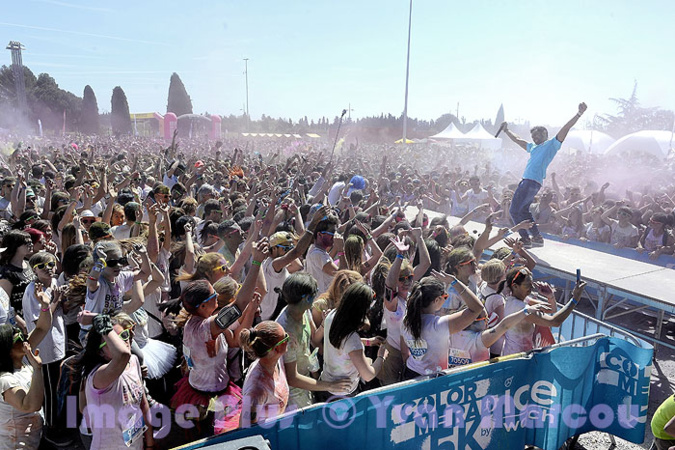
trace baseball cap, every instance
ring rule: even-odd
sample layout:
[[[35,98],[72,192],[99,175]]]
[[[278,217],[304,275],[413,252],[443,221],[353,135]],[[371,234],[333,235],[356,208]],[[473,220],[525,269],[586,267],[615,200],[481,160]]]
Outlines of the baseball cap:
[[[91,225],[88,233],[90,238],[93,240],[111,238],[112,236],[110,232],[110,225],[104,222],[96,222]]]
[[[294,245],[294,238],[292,234],[288,232],[283,231],[281,232],[277,232],[270,236],[269,241],[269,246],[272,247],[281,245],[282,246],[289,246]]]

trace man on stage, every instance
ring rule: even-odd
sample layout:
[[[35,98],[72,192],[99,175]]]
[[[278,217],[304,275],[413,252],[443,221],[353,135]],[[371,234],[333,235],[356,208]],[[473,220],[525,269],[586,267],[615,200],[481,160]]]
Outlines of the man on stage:
[[[587,105],[582,102],[578,108],[578,113],[564,125],[555,138],[548,140],[548,130],[540,125],[531,129],[531,135],[533,143],[529,143],[510,131],[506,122],[502,123],[501,128],[508,136],[512,140],[530,154],[522,179],[514,193],[509,212],[514,223],[518,224],[524,220],[534,221],[529,208],[540,188],[546,175],[547,168],[552,161],[569,131],[587,109]],[[519,230],[524,245],[527,249],[533,246],[540,247],[544,245],[543,239],[535,223],[529,231],[532,235],[531,240],[527,230]]]

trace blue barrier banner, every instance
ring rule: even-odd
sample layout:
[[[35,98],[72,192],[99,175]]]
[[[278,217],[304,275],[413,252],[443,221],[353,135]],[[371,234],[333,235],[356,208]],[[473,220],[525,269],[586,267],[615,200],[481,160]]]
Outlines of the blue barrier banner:
[[[558,449],[570,436],[590,431],[606,432],[635,443],[642,443],[645,431],[653,349],[637,347],[621,339],[603,337],[587,347],[560,347],[494,363],[480,363],[465,370],[436,378],[367,392],[354,398],[314,406],[252,428],[239,430],[190,445],[185,448],[197,448],[254,435],[260,435],[269,440],[273,449],[320,449],[366,448],[370,450],[423,448],[428,449],[514,449],[529,444],[548,450]]]

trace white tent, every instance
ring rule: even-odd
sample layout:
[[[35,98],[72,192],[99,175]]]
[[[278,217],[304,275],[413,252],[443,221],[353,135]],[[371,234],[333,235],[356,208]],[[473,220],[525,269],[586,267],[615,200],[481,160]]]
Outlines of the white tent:
[[[434,136],[430,136],[431,139],[460,139],[466,136],[462,133],[452,122],[444,130]]]
[[[561,150],[571,153],[578,151],[587,152],[594,154],[603,154],[615,141],[615,139],[605,133],[595,130],[571,130],[562,144]]]
[[[477,139],[496,139],[494,136],[487,132],[484,128],[480,123],[476,123],[476,125],[468,132],[465,135],[466,138]]]
[[[670,154],[673,137],[673,133],[669,131],[657,130],[645,130],[630,134],[619,139],[604,152],[605,155],[615,155],[635,153],[644,153],[652,155],[660,159],[664,159]]]
[[[469,132],[468,131],[459,142],[464,142],[477,145],[481,148],[499,149],[502,145],[502,141],[501,138],[496,138],[486,131],[480,123],[477,123]]]

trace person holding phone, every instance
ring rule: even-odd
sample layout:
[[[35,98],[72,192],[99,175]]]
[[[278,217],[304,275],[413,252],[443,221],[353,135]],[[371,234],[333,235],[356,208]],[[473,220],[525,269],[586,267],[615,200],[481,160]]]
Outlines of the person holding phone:
[[[526,352],[534,349],[534,340],[535,326],[552,327],[558,327],[567,319],[578,303],[586,285],[585,281],[579,281],[574,288],[570,301],[562,308],[553,314],[545,314],[539,311],[528,313],[528,317],[508,330],[504,336],[504,346],[502,352],[502,356],[520,352]],[[535,286],[533,282],[532,273],[524,267],[515,267],[506,274],[506,285],[511,289],[511,295],[505,299],[504,313],[506,316],[523,309],[527,306],[526,300],[532,293]]]
[[[224,317],[215,316],[218,294],[207,280],[198,280],[188,284],[181,294],[182,305],[190,315],[184,328],[183,337],[184,356],[189,370],[186,376],[176,384],[177,390],[171,400],[171,407],[175,409],[184,404],[191,404],[196,406],[200,412],[199,421],[206,419],[210,400],[215,397],[223,398],[232,408],[225,417],[216,418],[219,422],[238,425],[241,402],[232,400],[241,398],[241,389],[231,381],[228,369],[228,348],[239,346],[239,335],[245,326],[251,326],[253,317],[249,318],[248,323],[243,323],[232,332],[233,326],[222,328]],[[257,301],[252,303],[256,310],[259,303],[259,293]],[[221,425],[222,432],[227,430],[227,425]]]

